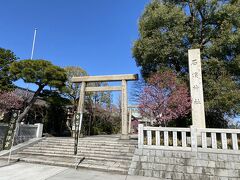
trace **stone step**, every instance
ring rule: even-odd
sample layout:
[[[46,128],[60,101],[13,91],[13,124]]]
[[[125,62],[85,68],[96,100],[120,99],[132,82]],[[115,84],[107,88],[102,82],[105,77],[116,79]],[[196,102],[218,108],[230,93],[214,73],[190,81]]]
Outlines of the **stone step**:
[[[132,157],[124,156],[115,156],[109,155],[93,154],[86,154],[80,153],[76,156],[82,157],[80,156],[83,156],[88,159],[94,159],[99,158],[111,161],[131,161]],[[23,151],[17,153],[23,155],[41,155],[48,156],[61,157],[65,158],[63,157],[68,157],[70,158],[74,156],[73,154],[54,153],[50,152],[46,153],[42,152]]]
[[[136,145],[137,143],[137,141],[135,140],[131,141],[125,140],[110,140],[112,141],[106,140],[101,140],[91,139],[93,140],[89,139],[79,139],[79,142],[84,142],[82,143],[86,142],[88,143],[92,142],[101,143],[106,143],[121,144],[131,144]],[[45,138],[47,139],[43,139],[43,141],[48,142],[63,143],[74,143],[74,140],[72,139],[67,140],[49,139]]]
[[[116,162],[101,160],[86,159],[82,162],[85,163],[86,163],[86,162],[90,164],[102,165],[106,165],[107,164],[112,166],[119,167],[128,168],[130,166],[131,162],[120,162],[116,161]]]
[[[122,144],[118,143],[120,144],[116,143],[106,143],[90,142],[79,142],[78,144],[82,146],[88,145],[99,146],[107,146],[122,147],[136,147],[136,145],[132,144]],[[72,146],[75,144],[73,143],[69,143],[71,142],[65,143],[60,143],[52,142],[43,141],[39,142],[39,144],[46,145],[46,144],[51,145],[61,145],[68,146]]]
[[[77,156],[74,155],[74,138],[66,138],[50,137],[42,139],[41,141],[35,144],[20,151],[12,156],[12,157],[16,159],[20,158],[21,161],[54,165],[61,166],[71,167],[75,167],[76,159],[80,160],[80,159],[84,157],[84,160],[79,164],[79,168],[85,168],[97,170],[104,171],[114,172],[122,174],[127,174],[129,167],[130,167],[133,154],[137,145],[137,141],[127,140],[119,140],[119,136],[97,136],[82,138],[79,139],[78,150]]]
[[[89,151],[93,150],[94,151],[98,151],[113,152],[118,152],[127,153],[125,152],[130,153],[134,153],[135,148],[129,149],[123,149],[117,148],[113,149],[109,148],[101,148],[87,147],[81,147],[81,146],[77,148],[80,150],[84,150]]]
[[[103,148],[98,148],[92,147],[94,148],[86,147],[80,147],[82,146],[78,147],[78,150],[85,151],[102,151],[112,153],[116,152],[123,153],[134,153],[134,149],[128,150],[130,149],[119,149]],[[30,146],[32,147],[28,147],[27,149],[42,150],[50,150],[63,151],[63,150],[68,152],[72,152],[74,151],[74,147],[62,148],[64,147],[52,147],[36,146]]]
[[[82,141],[84,140],[80,140],[77,142],[82,143],[93,143],[108,144],[135,144],[133,143],[126,142],[112,141],[106,141],[90,140],[85,141],[87,140]],[[71,144],[75,142],[75,141],[72,140],[68,141],[49,140],[45,139],[46,140],[42,140],[42,142],[54,143],[58,143]]]
[[[37,152],[24,150],[19,152],[16,154],[21,155],[25,155],[26,157],[29,156],[33,156],[37,155],[41,156],[39,155],[46,156],[55,157],[59,157],[61,158],[62,156],[62,159],[67,158],[71,158],[76,157],[72,154],[56,153],[50,152],[46,153],[42,152]]]
[[[30,146],[32,147],[28,147],[25,149],[34,150],[42,150],[57,151],[61,151],[70,152],[74,152],[74,147],[68,148],[51,147],[37,146]]]
[[[127,174],[128,171],[128,167],[126,166],[121,166],[117,163],[98,162],[89,160],[87,161],[84,160],[83,162],[78,165],[78,169],[85,168],[94,170],[103,171],[120,174]],[[14,160],[18,160],[30,163],[44,164],[49,165],[59,166],[70,167],[75,168],[76,162],[74,158],[68,161],[59,161],[59,159],[55,159],[52,157],[36,156],[25,157],[13,155],[11,159]]]
[[[107,151],[104,149],[97,150],[93,149],[88,150],[86,149],[80,149],[79,147],[78,152],[81,153],[79,152],[86,154],[90,153],[91,154],[101,154],[108,155],[123,156],[127,156],[131,157],[133,156],[133,152],[128,152],[130,151],[126,152],[114,151]],[[22,150],[25,152],[30,152],[28,151],[35,152],[40,152],[44,153],[47,152],[45,153],[51,152],[55,154],[59,153],[68,154],[73,154],[74,152],[73,148],[72,150],[65,150],[63,151],[62,149],[52,148],[37,148],[29,147],[29,148]]]
[[[79,138],[79,141],[84,141],[82,142],[86,141],[88,142],[92,141],[105,142],[113,142],[128,143],[134,143],[137,141],[135,140],[125,140],[115,139],[117,138],[113,139],[107,139],[91,138]],[[68,138],[70,139],[64,138],[45,138],[42,140],[48,141],[63,142],[74,142],[75,139],[73,138]]]
[[[126,140],[122,140],[118,137],[119,138],[100,138],[96,136],[92,137],[89,137],[79,138],[80,141],[104,141],[109,142],[107,141],[117,142],[115,141],[124,142],[135,142],[135,140],[133,139]],[[45,137],[44,140],[55,141],[74,141],[74,138],[64,137],[66,138],[60,137],[52,137],[54,138],[49,137]]]
[[[120,156],[130,157],[132,158],[133,157],[133,153],[131,152],[119,152],[105,151],[104,149],[102,150],[92,150],[78,149],[78,153],[89,154],[96,154],[109,155],[118,156],[122,157]]]
[[[93,154],[98,155],[109,156],[126,157],[131,157],[134,155],[131,153],[125,153],[113,152],[97,151],[86,151],[80,150],[79,149],[78,154]],[[24,149],[23,152],[32,152],[45,153],[62,154],[73,155],[74,153],[74,151],[66,151],[56,150],[52,151],[54,150],[43,149],[39,150],[40,149],[34,149],[26,148],[28,149]]]
[[[35,150],[29,149],[25,149],[21,152],[20,152],[18,153],[22,153],[22,152],[32,154],[32,153],[45,154],[51,154],[64,155],[69,156],[67,155],[72,156],[75,154],[73,152],[59,151],[55,151],[41,150]]]
[[[87,163],[86,162],[90,164],[102,165],[104,164],[113,165],[117,167],[122,167],[127,168],[130,166],[131,162],[129,161],[119,161],[118,159],[112,160],[113,159],[99,158],[90,158],[77,155],[79,156],[64,157],[63,159],[63,156],[53,156],[34,154],[25,154],[21,153],[19,154],[15,154],[11,156],[11,160],[13,158],[21,160],[23,158],[33,158],[37,157],[37,158],[41,157],[41,160],[51,160],[55,162],[60,162],[75,163],[77,157],[78,162],[84,157],[84,159],[83,163]],[[8,159],[8,156],[1,156],[0,159]]]
[[[127,143],[111,142],[103,142],[91,141],[87,141],[81,142],[83,141],[78,141],[78,144],[87,144],[102,145],[108,145],[119,146],[123,145],[124,146],[135,146],[138,144],[131,143]],[[74,144],[74,142],[68,142],[70,141],[66,142],[56,142],[41,140],[43,141],[38,142],[40,143],[44,143],[44,144],[48,143],[53,144],[65,144],[69,145],[70,144]]]
[[[100,145],[85,144],[83,145],[79,144],[78,147],[94,148],[105,149],[112,149],[127,150],[134,150],[135,148],[136,147],[122,146],[116,146]],[[57,144],[51,144],[47,143],[43,144],[41,143],[37,143],[39,144],[35,144],[34,147],[49,147],[70,149],[74,148],[74,145],[72,144],[73,145]]]

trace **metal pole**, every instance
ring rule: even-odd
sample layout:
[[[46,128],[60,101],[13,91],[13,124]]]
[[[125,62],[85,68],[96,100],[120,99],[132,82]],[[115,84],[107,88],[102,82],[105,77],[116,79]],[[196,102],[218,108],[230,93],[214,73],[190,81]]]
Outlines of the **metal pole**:
[[[21,124],[17,123],[16,126],[13,137],[12,142],[12,144],[9,152],[8,161],[8,165],[10,163],[11,155],[13,144],[14,146],[15,137],[19,130],[19,125]]]
[[[35,28],[34,33],[33,41],[32,46],[31,58],[30,58],[32,61],[34,52],[35,44],[36,36],[37,32],[37,28]]]
[[[32,61],[34,52],[35,46],[36,36],[37,32],[37,28],[35,28],[34,33],[32,47],[31,56],[30,58]],[[29,84],[27,84],[27,89],[26,87],[27,91],[26,94],[26,98],[29,98],[27,97],[29,88]]]

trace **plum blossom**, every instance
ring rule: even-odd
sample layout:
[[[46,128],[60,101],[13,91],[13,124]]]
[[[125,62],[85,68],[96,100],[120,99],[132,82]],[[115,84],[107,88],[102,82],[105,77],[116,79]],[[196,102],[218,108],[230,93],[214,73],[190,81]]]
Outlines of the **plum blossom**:
[[[140,96],[140,103],[139,105],[140,113],[144,116],[155,119],[159,125],[166,125],[166,123],[177,118],[186,116],[190,112],[191,106],[191,100],[188,89],[185,83],[184,83],[178,79],[176,74],[170,71],[165,71],[163,72],[159,72],[154,74],[148,79],[146,84]]]

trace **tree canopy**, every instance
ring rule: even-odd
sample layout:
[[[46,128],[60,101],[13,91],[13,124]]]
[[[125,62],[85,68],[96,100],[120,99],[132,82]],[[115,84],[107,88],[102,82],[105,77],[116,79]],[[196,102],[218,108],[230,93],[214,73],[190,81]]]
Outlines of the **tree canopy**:
[[[209,121],[208,125],[215,126],[210,119],[215,119],[222,120],[228,116],[234,116],[240,113],[240,87],[239,89],[240,68],[240,1],[236,0],[222,1],[224,0],[213,0],[209,1],[203,0],[195,1],[159,0],[153,0],[146,8],[139,21],[139,39],[135,41],[133,48],[133,54],[137,64],[141,69],[142,74],[145,79],[155,72],[169,68],[182,75],[188,75],[187,53],[189,48],[201,48],[203,74],[204,94],[207,119]],[[216,120],[217,124],[220,122]]]
[[[178,71],[186,72],[187,68],[187,50],[191,48],[200,48],[202,51],[202,56],[204,60],[208,60],[215,59],[223,62],[227,65],[235,64],[236,71],[238,71],[237,75],[239,75],[240,61],[239,57],[240,35],[239,31],[240,21],[240,2],[235,0],[229,1],[222,1],[216,0],[208,1],[204,0],[194,1],[161,1],[153,0],[146,8],[139,22],[139,38],[135,43],[133,49],[133,54],[136,60],[138,66],[142,67],[142,72],[145,77],[163,67],[169,67]]]
[[[16,62],[12,63],[10,67],[10,71],[15,80],[21,79],[26,83],[33,83],[42,88],[46,87],[44,86],[49,86],[58,88],[63,86],[65,81],[66,81],[66,76],[65,71],[61,68],[52,64],[51,62],[44,60],[23,60]]]
[[[33,83],[37,85],[38,87],[28,105],[20,115],[18,119],[19,123],[24,117],[30,109],[36,100],[36,99],[40,94],[44,87],[48,86],[52,87],[59,88],[63,87],[66,80],[66,75],[64,69],[54,65],[50,62],[45,60],[20,60],[22,61],[15,62],[11,64],[10,68],[10,72],[14,78],[14,80],[22,79],[25,83]]]
[[[9,72],[9,68],[11,64],[12,63],[16,61],[17,59],[16,55],[10,50],[6,50],[6,49],[0,47],[0,91],[7,91],[12,90],[13,86],[12,81],[12,79]]]
[[[79,97],[80,87],[80,83],[72,83],[72,77],[84,76],[88,75],[87,72],[80,67],[70,66],[66,66],[68,67],[64,67],[65,73],[66,71],[67,78],[66,85],[63,90],[63,94],[70,99],[73,105],[76,106],[78,102],[77,101]]]

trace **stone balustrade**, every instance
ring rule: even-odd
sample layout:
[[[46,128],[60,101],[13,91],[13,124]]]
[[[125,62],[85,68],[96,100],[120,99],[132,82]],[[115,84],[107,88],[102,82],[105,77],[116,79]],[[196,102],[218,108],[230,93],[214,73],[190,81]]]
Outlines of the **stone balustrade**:
[[[140,123],[138,131],[138,147],[135,151],[128,173],[131,175],[138,175],[154,177],[162,179],[192,179],[196,180],[207,179],[232,179],[236,180],[240,178],[240,152],[239,148],[240,142],[240,129],[221,129],[199,128],[192,126],[188,128],[152,127],[145,127]]]
[[[240,144],[240,129],[222,129],[202,128],[198,128],[197,130],[197,134],[200,135],[200,146],[197,147],[197,151],[205,152],[217,152],[221,151],[221,153],[238,153],[240,154],[239,148]]]
[[[138,131],[138,148],[149,149],[157,149],[176,150],[206,152],[234,153],[240,154],[239,148],[240,144],[240,129],[223,129],[201,128],[197,128],[193,126],[189,128],[181,128],[159,127],[146,127],[142,125],[144,124],[139,124]]]

